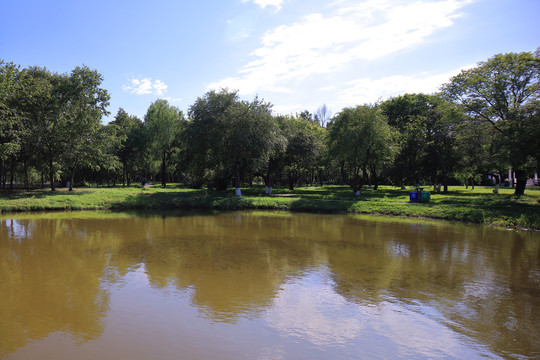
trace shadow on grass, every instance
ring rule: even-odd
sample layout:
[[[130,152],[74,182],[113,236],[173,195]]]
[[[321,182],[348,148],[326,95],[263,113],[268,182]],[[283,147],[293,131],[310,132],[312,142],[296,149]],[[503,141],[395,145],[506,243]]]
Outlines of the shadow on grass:
[[[27,191],[17,190],[1,192],[0,194],[0,198],[11,200],[16,200],[30,198],[34,198],[39,199],[52,197],[57,196],[79,196],[91,194],[93,192],[90,190],[81,190],[69,191],[62,189],[63,190],[52,191],[49,189],[41,189],[37,190],[33,190]]]
[[[139,193],[130,195],[123,201],[115,203],[110,207],[113,209],[152,209],[156,210],[161,209],[179,209],[202,208],[209,208],[204,206],[207,202],[209,195],[208,190],[195,190],[187,192],[183,191],[149,192],[143,190]],[[212,195],[214,198],[216,195]]]
[[[408,197],[408,191],[402,190],[398,188],[394,189],[374,190],[365,186],[362,190],[360,199],[355,197],[352,190],[349,186],[329,185],[323,186],[316,186],[298,187],[293,190],[283,186],[276,186],[272,188],[272,196],[289,196],[303,198],[312,198],[322,200],[327,199],[356,201],[370,199],[386,199],[391,201],[400,198]],[[257,185],[250,188],[241,189],[243,194],[249,196],[266,196],[264,186]]]

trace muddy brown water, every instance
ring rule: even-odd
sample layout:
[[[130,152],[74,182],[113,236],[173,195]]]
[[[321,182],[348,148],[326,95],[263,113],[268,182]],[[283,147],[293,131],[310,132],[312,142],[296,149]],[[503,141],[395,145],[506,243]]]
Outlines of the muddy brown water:
[[[366,219],[343,215],[294,214],[270,212],[132,214],[128,213],[75,212],[32,215],[5,215],[0,218],[0,358],[5,359],[484,359],[540,359],[540,233],[507,231],[482,226],[441,223],[398,222],[386,219]]]

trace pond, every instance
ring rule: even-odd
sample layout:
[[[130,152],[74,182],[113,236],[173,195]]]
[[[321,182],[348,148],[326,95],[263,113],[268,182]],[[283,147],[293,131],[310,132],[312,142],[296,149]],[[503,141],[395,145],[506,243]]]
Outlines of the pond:
[[[195,213],[191,212],[148,214],[93,212],[5,215],[0,218],[0,359],[411,359],[540,358],[540,233],[501,230],[472,225],[368,219],[346,215],[295,214],[276,212]]]

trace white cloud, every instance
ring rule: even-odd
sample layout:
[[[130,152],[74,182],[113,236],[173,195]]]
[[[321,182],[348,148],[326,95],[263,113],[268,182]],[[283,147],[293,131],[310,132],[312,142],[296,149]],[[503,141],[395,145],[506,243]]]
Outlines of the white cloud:
[[[125,91],[137,95],[144,95],[151,94],[159,96],[163,96],[167,92],[168,86],[162,81],[158,79],[154,80],[148,78],[138,79],[134,78],[129,80],[129,85],[123,85],[122,88]]]
[[[437,92],[441,85],[449,81],[452,76],[456,75],[462,70],[473,66],[471,65],[443,73],[433,74],[424,73],[411,75],[397,75],[384,77],[376,79],[368,78],[362,78],[353,80],[345,84],[345,87],[338,93],[336,102],[337,108],[376,102],[379,100],[383,100],[406,93],[424,93],[428,94]]]
[[[163,82],[160,80],[156,79],[153,84],[153,89],[155,94],[158,95],[164,95],[167,91],[168,86]]]
[[[281,8],[284,0],[243,0],[241,1],[245,3],[251,1],[256,4],[260,6],[264,9],[268,6],[272,6],[276,8],[276,11],[279,11]]]
[[[313,77],[343,71],[350,65],[374,60],[421,43],[438,30],[452,25],[454,21],[460,14],[460,10],[473,0],[442,0],[438,1],[420,0],[413,2],[401,0],[368,0],[359,4],[355,1],[334,3],[322,13],[314,13],[291,25],[283,25],[266,32],[261,41],[261,46],[251,53],[252,60],[239,69],[236,75],[210,84],[209,89],[224,87],[237,89],[243,94],[253,94],[265,91],[280,93],[296,92],[302,82]],[[259,1],[267,6],[271,1]]]
[[[269,326],[278,330],[280,334],[284,334],[293,338],[299,338],[318,346],[334,346],[345,345],[356,338],[360,338],[365,332],[365,321],[366,315],[362,307],[353,306],[333,290],[327,279],[317,277],[325,275],[316,273],[299,280],[300,284],[285,284],[274,301],[272,308],[267,311],[264,317]]]

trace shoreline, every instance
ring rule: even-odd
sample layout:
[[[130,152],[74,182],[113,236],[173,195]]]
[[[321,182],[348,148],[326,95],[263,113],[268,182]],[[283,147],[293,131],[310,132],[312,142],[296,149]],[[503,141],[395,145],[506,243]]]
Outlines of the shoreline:
[[[237,198],[232,191],[194,190],[176,184],[172,184],[166,188],[155,186],[143,189],[139,186],[125,187],[100,187],[78,188],[71,192],[66,189],[60,189],[54,192],[42,190],[4,192],[0,197],[0,214],[4,215],[25,212],[36,212],[94,210],[128,211],[133,210],[211,210],[224,211],[247,210],[281,210],[281,211],[361,215],[436,221],[446,221],[487,225],[497,227],[536,231],[540,231],[540,188],[528,188],[524,197],[514,197],[511,189],[506,189],[498,194],[490,194],[491,188],[477,187],[473,190],[454,186],[448,194],[432,192],[431,201],[422,203],[410,202],[408,198],[408,190],[387,186],[380,187],[379,190],[363,189],[361,194],[357,199],[346,186],[317,186],[299,187],[292,191],[287,188],[274,188],[274,195],[264,195],[264,187],[258,186],[242,188],[243,196]]]

